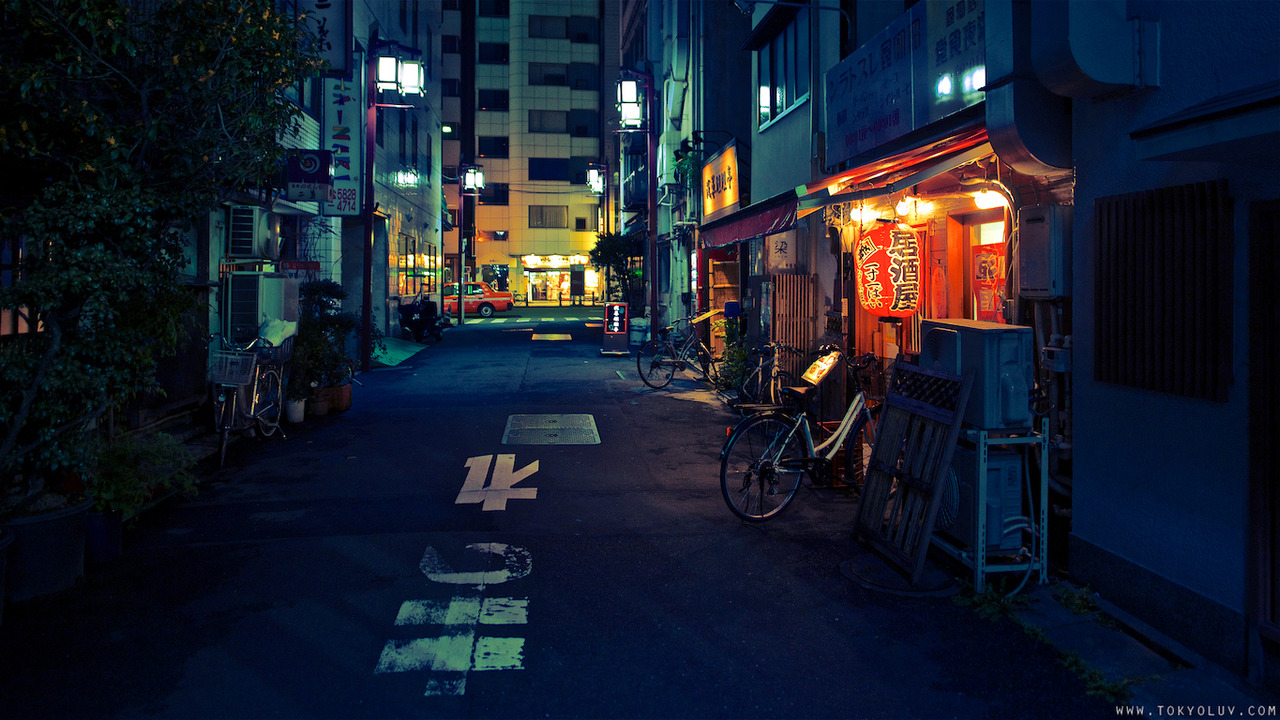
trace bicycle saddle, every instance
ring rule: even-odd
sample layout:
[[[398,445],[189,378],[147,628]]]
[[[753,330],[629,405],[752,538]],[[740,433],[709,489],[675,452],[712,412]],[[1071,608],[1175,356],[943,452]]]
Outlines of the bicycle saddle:
[[[784,397],[799,403],[806,403],[816,389],[816,386],[810,385],[804,386],[790,386],[779,388]]]

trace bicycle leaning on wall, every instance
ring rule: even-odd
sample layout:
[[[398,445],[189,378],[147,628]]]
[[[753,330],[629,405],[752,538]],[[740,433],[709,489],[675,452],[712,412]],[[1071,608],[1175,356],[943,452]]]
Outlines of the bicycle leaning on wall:
[[[696,329],[697,324],[724,311],[715,309],[694,317],[684,317],[659,330],[659,337],[642,345],[637,355],[637,367],[641,379],[647,386],[661,390],[671,382],[676,371],[692,367],[697,368],[707,380],[715,381],[719,359],[701,339]]]
[[[864,460],[862,447],[873,444],[879,406],[868,407],[867,396],[861,386],[862,373],[879,359],[870,353],[849,360],[837,345],[825,345],[819,351],[821,355],[804,374],[807,386],[782,388],[786,409],[763,411],[747,416],[732,429],[721,451],[721,487],[724,500],[735,515],[748,522],[760,522],[774,517],[788,506],[806,474],[816,486],[832,486],[837,455],[844,449],[844,480],[850,485],[860,485]],[[815,445],[815,429],[824,427],[805,410],[816,388],[840,360],[845,360],[849,379],[856,391],[842,419],[826,439]]]
[[[279,427],[284,401],[283,384],[284,365],[290,358],[297,323],[273,324],[265,322],[258,337],[248,343],[236,344],[221,336],[211,336],[219,339],[220,346],[212,351],[209,368],[215,427],[219,438],[218,465],[224,465],[226,450],[232,433],[242,431],[258,432],[267,438],[279,432],[282,438],[286,436]]]

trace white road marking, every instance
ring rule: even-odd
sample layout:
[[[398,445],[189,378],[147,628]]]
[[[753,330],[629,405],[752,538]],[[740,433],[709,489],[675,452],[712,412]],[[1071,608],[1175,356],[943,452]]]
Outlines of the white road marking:
[[[536,460],[518,471],[514,470],[515,454],[501,454],[496,456],[491,455],[475,456],[468,459],[464,466],[468,468],[468,474],[454,504],[470,504],[483,503],[482,511],[506,510],[507,499],[536,499],[537,488],[515,488],[514,485],[526,479],[538,471],[539,462]],[[484,484],[491,466],[492,473],[487,486]]]
[[[465,632],[446,636],[387,641],[375,670],[376,673],[391,673],[424,670],[436,670],[462,672],[470,671],[474,643],[474,632]]]
[[[472,543],[466,548],[502,558],[504,566],[499,570],[484,570],[473,572],[454,572],[433,547],[427,547],[418,567],[432,581],[447,584],[474,586],[481,588],[525,577],[531,572],[532,561],[527,549],[510,546],[500,543]]]
[[[443,625],[510,625],[527,624],[528,614],[528,600],[520,598],[493,598],[455,597],[446,602],[431,600],[411,600],[403,603],[395,621],[396,626],[436,624]]]
[[[523,670],[524,637],[476,635],[478,627],[524,625],[528,623],[528,598],[486,597],[468,594],[456,596],[447,601],[431,600],[412,600],[402,603],[395,622],[397,626],[442,625],[446,631],[441,636],[387,640],[375,669],[375,674],[423,671],[428,674],[423,696],[461,696],[465,694],[468,674],[473,671]],[[474,543],[466,546],[467,550],[482,554],[485,566],[500,558],[502,570],[454,571],[433,547],[426,547],[419,568],[428,578],[436,582],[460,586],[472,586],[481,594],[486,586],[526,577],[532,569],[531,555],[527,549],[499,543]],[[536,472],[535,463],[518,472],[514,471],[514,455],[498,456],[496,467],[510,482],[507,487]],[[493,456],[480,456],[467,462],[473,473],[480,472],[480,484],[493,462]]]

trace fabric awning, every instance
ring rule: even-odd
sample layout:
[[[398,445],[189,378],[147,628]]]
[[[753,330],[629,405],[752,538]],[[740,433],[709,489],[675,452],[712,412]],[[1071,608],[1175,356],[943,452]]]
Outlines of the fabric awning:
[[[873,182],[905,169],[926,164],[987,143],[988,138],[985,123],[968,126],[937,140],[906,151],[871,161],[828,178],[796,187],[796,195],[802,198],[824,191],[829,195],[836,195],[851,186]]]
[[[797,214],[797,200],[783,195],[746,208],[725,218],[703,225],[700,229],[700,234],[705,248],[720,247],[758,236],[766,236],[789,230],[795,226]]]

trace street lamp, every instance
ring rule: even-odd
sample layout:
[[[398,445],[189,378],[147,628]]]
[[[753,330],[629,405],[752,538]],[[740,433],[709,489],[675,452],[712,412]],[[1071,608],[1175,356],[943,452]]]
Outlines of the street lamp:
[[[587,184],[591,193],[602,196],[604,204],[604,233],[610,233],[610,219],[609,170],[607,163],[589,163],[587,171]]]
[[[362,294],[363,307],[360,334],[360,367],[363,372],[371,371],[372,357],[373,313],[372,279],[375,211],[377,206],[374,195],[374,175],[378,108],[414,108],[410,103],[378,103],[378,92],[396,90],[402,95],[422,95],[424,78],[421,63],[413,59],[421,52],[393,41],[382,41],[377,29],[370,32],[365,74],[366,96],[366,127],[363,188],[363,222],[364,226]],[[381,54],[387,49],[394,49],[391,54]]]
[[[456,281],[458,297],[458,325],[464,324],[465,310],[465,298],[466,232],[465,211],[466,197],[470,195],[476,197],[478,204],[479,191],[485,187],[484,174],[480,165],[458,165],[460,187],[459,194],[459,222],[458,226],[459,238],[459,272]]]
[[[654,120],[654,78],[650,74],[634,70],[624,70],[617,87],[617,105],[620,115],[621,132],[643,132],[647,135],[646,177],[648,191],[646,221],[648,236],[649,293],[650,337],[654,337],[654,329],[658,321],[657,264],[657,217],[656,170],[655,163],[657,155],[656,144],[657,137]]]

